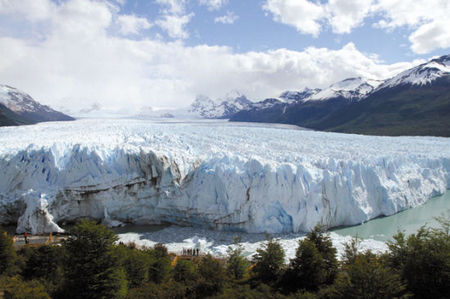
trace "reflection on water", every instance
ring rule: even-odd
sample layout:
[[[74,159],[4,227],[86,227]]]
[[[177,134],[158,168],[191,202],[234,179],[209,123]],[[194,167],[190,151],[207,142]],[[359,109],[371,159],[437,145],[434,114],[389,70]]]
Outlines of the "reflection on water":
[[[385,241],[389,240],[400,230],[408,234],[415,233],[421,226],[426,225],[430,227],[438,227],[439,223],[433,218],[442,216],[450,220],[450,191],[447,191],[444,195],[429,200],[424,205],[413,208],[391,216],[372,220],[361,225],[333,230],[336,233],[345,236],[357,236],[363,239],[372,239],[381,241]]]

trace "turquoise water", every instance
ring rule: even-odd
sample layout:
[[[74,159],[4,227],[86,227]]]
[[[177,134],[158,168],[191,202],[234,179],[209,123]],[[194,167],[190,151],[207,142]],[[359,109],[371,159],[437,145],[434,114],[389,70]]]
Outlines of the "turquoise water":
[[[430,227],[437,227],[440,225],[434,218],[441,216],[450,219],[450,191],[447,191],[444,195],[430,199],[423,205],[407,210],[391,216],[375,219],[360,225],[332,230],[336,233],[345,236],[357,236],[363,239],[372,239],[382,241],[390,240],[399,230],[404,232],[407,234],[415,233],[421,226],[426,225]]]

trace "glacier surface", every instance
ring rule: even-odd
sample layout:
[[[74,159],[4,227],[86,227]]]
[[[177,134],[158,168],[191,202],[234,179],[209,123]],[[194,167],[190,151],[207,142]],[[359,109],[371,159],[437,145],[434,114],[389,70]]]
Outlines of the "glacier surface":
[[[291,126],[232,123],[221,121],[174,122],[104,119],[39,124],[30,126],[0,128],[0,223],[17,223],[17,232],[40,233],[62,231],[59,225],[87,217],[115,225],[122,223],[148,224],[171,223],[233,231],[283,233],[308,231],[318,223],[334,226],[358,224],[382,215],[390,215],[421,204],[433,196],[444,193],[450,186],[450,139],[430,137],[390,137],[366,136],[298,130]]]

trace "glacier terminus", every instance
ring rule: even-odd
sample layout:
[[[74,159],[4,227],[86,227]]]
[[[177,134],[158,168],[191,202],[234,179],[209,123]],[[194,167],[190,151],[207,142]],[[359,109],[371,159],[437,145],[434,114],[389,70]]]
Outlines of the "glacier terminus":
[[[377,217],[390,215],[421,204],[434,196],[442,194],[450,187],[450,139],[434,137],[380,137],[310,131],[291,126],[233,123],[217,120],[190,121],[103,120],[78,120],[73,122],[43,123],[29,126],[0,128],[0,206],[0,224],[17,224],[17,232],[47,233],[64,231],[60,226],[86,217],[101,221],[112,226],[124,223],[147,224],[173,223],[179,225],[209,227],[214,229],[253,232],[284,233],[307,231],[319,223],[332,227],[358,224]]]

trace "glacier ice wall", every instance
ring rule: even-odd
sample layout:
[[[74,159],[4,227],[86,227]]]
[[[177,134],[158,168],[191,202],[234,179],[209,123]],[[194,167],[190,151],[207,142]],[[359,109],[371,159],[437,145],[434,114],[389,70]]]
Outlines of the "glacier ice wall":
[[[164,223],[205,226],[225,230],[240,230],[250,232],[296,232],[310,230],[317,222],[332,226],[357,224],[382,215],[390,215],[421,204],[431,197],[445,192],[450,187],[450,139],[429,137],[377,137],[306,131],[280,126],[273,127],[214,121],[187,123],[162,123],[147,121],[115,120],[83,120],[69,123],[47,123],[17,128],[0,128],[0,223],[17,223],[17,231],[37,233],[62,231],[58,224],[71,222],[84,217],[102,220],[106,223],[130,222],[139,224]]]

